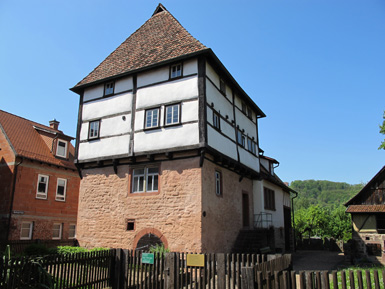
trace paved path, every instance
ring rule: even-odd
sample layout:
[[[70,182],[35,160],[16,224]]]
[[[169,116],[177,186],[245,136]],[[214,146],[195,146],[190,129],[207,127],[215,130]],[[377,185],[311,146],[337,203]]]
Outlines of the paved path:
[[[312,271],[319,270],[334,270],[345,265],[345,257],[342,252],[319,251],[301,251],[296,252],[292,254],[293,268],[295,271],[312,270]]]

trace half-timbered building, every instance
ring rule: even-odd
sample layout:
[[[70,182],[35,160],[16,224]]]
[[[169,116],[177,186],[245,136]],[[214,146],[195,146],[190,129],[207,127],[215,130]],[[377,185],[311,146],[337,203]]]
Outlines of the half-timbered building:
[[[256,185],[261,176],[258,131],[258,120],[266,115],[244,91],[212,51],[190,35],[172,15],[160,4],[150,19],[128,38],[87,76],[71,89],[80,96],[76,152],[76,163],[82,174],[79,202],[78,239],[82,246],[102,246],[126,248],[145,248],[150,243],[161,243],[175,251],[218,252],[230,252],[240,230],[254,227],[254,201],[258,192]]]
[[[385,180],[385,165],[365,186],[362,190],[345,204],[347,208],[346,212],[351,214],[352,217],[353,231],[352,237],[355,242],[355,251],[360,257],[364,256],[369,257],[376,257],[385,265]]]

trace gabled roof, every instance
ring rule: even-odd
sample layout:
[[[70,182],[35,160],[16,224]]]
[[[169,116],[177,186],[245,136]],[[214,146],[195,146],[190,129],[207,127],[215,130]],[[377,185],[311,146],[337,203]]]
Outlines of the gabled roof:
[[[260,174],[262,179],[265,180],[266,180],[282,188],[283,190],[291,192],[295,194],[298,194],[298,192],[297,192],[285,184],[275,173],[271,174],[268,169],[263,166],[263,164],[260,164]],[[274,163],[280,163],[276,160],[265,156],[259,156],[266,159]]]
[[[0,110],[0,129],[4,134],[16,156],[22,157],[47,163],[71,169],[76,169],[74,162],[74,148],[69,141],[73,138],[68,136],[64,135],[62,131],[53,129],[50,127],[31,121],[4,111]],[[58,137],[64,140],[68,140],[69,159],[67,160],[56,158],[51,151],[53,140]]]
[[[372,190],[376,189],[377,185],[378,185],[383,182],[384,182],[385,178],[385,165],[365,186],[363,189],[354,196],[347,202],[346,201],[345,206],[354,205],[356,205],[359,200],[367,193],[371,190]]]
[[[108,78],[126,74],[130,72],[162,62],[202,51],[209,49],[198,41],[167,11],[163,5],[159,4],[151,18],[144,23],[139,29],[130,36],[97,67],[87,76],[75,86],[72,90],[76,91],[76,88]]]

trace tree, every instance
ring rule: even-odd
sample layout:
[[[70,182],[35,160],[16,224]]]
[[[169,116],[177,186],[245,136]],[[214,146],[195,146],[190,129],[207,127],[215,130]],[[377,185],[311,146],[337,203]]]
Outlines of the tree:
[[[384,110],[383,119],[384,119],[382,125],[378,126],[380,127],[380,133],[384,135],[385,135],[385,112]],[[382,142],[378,149],[381,150],[379,149],[384,149],[385,151],[385,140],[383,141]]]

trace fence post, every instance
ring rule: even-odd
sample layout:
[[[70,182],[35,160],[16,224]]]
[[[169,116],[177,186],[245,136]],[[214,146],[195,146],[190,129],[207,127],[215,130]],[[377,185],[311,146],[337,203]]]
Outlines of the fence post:
[[[164,275],[165,273],[164,279],[165,285],[165,289],[174,289],[175,287],[175,280],[176,274],[175,270],[176,266],[176,258],[175,253],[166,253],[165,256],[165,266]]]
[[[113,289],[122,289],[124,284],[123,280],[122,279],[124,278],[124,274],[122,274],[122,267],[124,270],[123,257],[123,250],[121,249],[115,249],[115,253],[114,264],[113,268],[114,268],[113,272],[111,277],[113,281]]]
[[[255,289],[254,276],[254,268],[252,267],[242,267],[241,270],[241,279],[242,289]]]
[[[218,285],[217,289],[226,289],[226,282],[225,259],[225,254],[221,253],[218,253],[217,256],[216,260],[217,262],[217,279],[218,277],[217,284]]]

